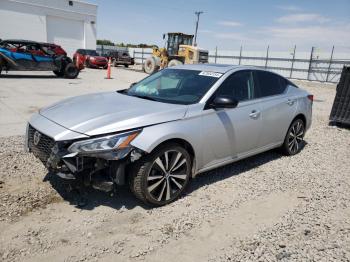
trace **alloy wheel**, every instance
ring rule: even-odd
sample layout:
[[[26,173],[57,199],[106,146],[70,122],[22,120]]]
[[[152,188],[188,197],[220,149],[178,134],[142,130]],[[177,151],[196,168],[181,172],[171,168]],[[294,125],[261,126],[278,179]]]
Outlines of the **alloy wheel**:
[[[291,153],[294,154],[298,152],[301,148],[303,140],[304,132],[304,126],[302,122],[300,121],[296,121],[292,126],[289,131],[288,142],[288,147]]]
[[[177,197],[182,190],[186,183],[188,179],[190,164],[188,160],[183,153],[176,150],[168,150],[154,160],[147,177],[147,190],[151,197],[158,202],[164,201],[168,201]]]

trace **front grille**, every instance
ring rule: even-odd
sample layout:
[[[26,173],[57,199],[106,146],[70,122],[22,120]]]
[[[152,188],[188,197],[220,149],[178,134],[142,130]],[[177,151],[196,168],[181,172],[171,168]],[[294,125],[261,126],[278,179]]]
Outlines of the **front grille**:
[[[55,141],[51,138],[41,133],[34,128],[30,125],[29,124],[28,131],[28,146],[31,152],[38,158],[46,165],[47,161],[51,154],[53,148],[55,144]],[[34,136],[37,131],[37,137],[39,133],[40,139],[36,139],[38,140],[34,142]],[[34,143],[36,142],[37,144]]]

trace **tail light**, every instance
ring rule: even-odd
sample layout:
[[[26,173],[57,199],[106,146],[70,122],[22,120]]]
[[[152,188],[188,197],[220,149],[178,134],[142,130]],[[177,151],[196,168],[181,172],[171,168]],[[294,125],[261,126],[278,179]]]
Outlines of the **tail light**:
[[[314,95],[308,95],[307,97],[312,103],[314,100]]]

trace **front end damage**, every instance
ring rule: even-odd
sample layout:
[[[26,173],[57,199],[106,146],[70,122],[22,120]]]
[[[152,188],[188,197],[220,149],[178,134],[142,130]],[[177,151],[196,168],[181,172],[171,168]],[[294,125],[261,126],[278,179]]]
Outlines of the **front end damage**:
[[[126,182],[126,176],[125,171],[127,166],[140,158],[144,153],[143,151],[130,145],[130,143],[142,130],[136,130],[100,137],[85,139],[81,139],[62,141],[57,141],[35,129],[32,125],[28,125],[26,141],[27,150],[32,153],[44,164],[49,171],[56,174],[60,177],[67,180],[74,181],[74,185],[79,187],[84,186],[91,186],[96,189],[108,192],[113,190],[118,185],[124,185]]]

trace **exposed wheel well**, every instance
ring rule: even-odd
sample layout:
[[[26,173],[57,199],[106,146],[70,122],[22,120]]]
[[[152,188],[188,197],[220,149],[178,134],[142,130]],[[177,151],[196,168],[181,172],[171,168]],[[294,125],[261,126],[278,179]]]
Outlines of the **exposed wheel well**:
[[[160,144],[154,149],[152,150],[154,150],[160,146],[169,143],[176,143],[184,147],[188,152],[191,156],[192,160],[194,159],[195,153],[193,148],[191,144],[185,140],[183,139],[177,138],[173,138],[175,139],[171,139],[164,141]]]
[[[157,150],[159,147],[169,143],[175,143],[183,147],[187,150],[190,155],[192,162],[192,175],[194,174],[195,166],[195,153],[193,148],[191,144],[185,140],[183,139],[177,138],[173,138],[175,139],[169,139],[165,141],[164,141],[155,147],[152,151]],[[126,171],[123,175],[126,177],[124,178],[122,178],[130,181],[130,177],[128,174],[132,172],[132,169],[134,165],[133,163],[126,165]]]
[[[303,122],[305,127],[306,125],[306,118],[303,114],[299,114],[293,119],[292,123],[293,122],[297,119],[301,119]]]

